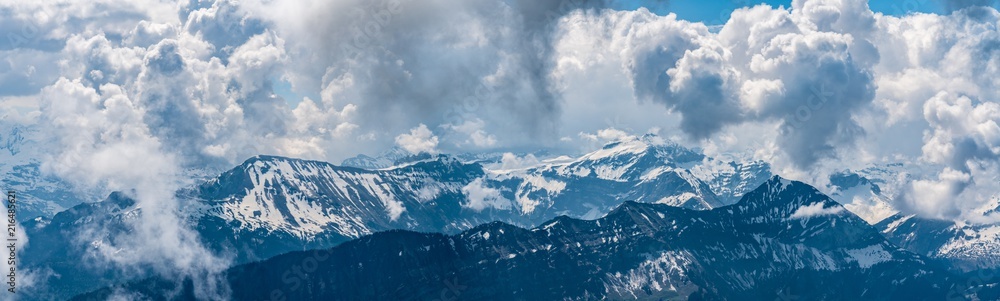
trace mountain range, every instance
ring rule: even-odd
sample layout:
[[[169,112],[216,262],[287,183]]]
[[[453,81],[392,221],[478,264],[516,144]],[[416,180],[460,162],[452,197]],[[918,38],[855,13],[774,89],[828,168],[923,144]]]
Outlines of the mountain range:
[[[83,191],[75,190],[72,184],[57,177],[44,172],[37,144],[33,140],[25,138],[34,135],[33,130],[27,127],[4,124],[0,123],[8,131],[0,132],[0,184],[6,190],[16,192],[18,197],[17,220],[23,222],[40,216],[45,217],[50,217],[57,213],[80,203],[98,201],[102,197],[91,191]]]
[[[811,267],[818,277],[858,277],[874,271],[860,266],[848,269],[850,258],[844,252],[861,250],[896,261],[908,271],[931,271],[933,275],[920,281],[943,281],[946,270],[970,272],[997,267],[995,226],[975,225],[929,226],[901,226],[893,221],[921,221],[901,214],[891,206],[893,176],[903,172],[900,165],[887,165],[834,174],[825,190],[829,198],[807,185],[775,178],[768,163],[749,160],[721,160],[653,135],[616,140],[593,152],[574,157],[540,154],[531,164],[502,164],[514,154],[442,155],[389,153],[374,157],[356,157],[339,166],[325,162],[259,155],[217,176],[177,192],[182,217],[212,251],[232,257],[234,264],[263,264],[312,250],[360,248],[350,252],[383,252],[358,243],[397,234],[413,241],[459,239],[486,225],[525,235],[509,242],[518,246],[536,242],[539,227],[562,221],[576,225],[588,225],[603,235],[623,229],[598,229],[622,210],[654,210],[677,224],[680,215],[692,217],[677,229],[702,229],[685,234],[672,227],[651,232],[668,241],[648,246],[676,252],[661,260],[694,262],[706,269],[686,272],[687,286],[671,282],[676,290],[666,290],[663,282],[640,288],[650,296],[701,296],[709,299],[737,294],[771,294],[768,290],[753,291],[745,283],[740,287],[705,274],[718,267],[715,262],[748,263],[730,276],[758,280],[762,263],[743,258],[749,252],[760,262],[767,256],[781,263],[773,269],[772,287],[800,267]],[[154,276],[150,270],[126,274],[79,264],[78,258],[87,258],[94,245],[112,245],[142,214],[128,191],[113,193],[102,202],[84,202],[51,216],[42,215],[23,222],[30,240],[22,266],[48,275],[24,292],[31,299],[62,299],[102,287],[120,284],[121,280]],[[555,291],[572,296],[622,298],[639,293],[622,279],[622,283],[605,287],[586,283],[586,292]],[[707,246],[695,246],[707,238],[719,239],[714,248],[742,248],[738,257],[728,253],[711,253]],[[614,237],[588,237],[568,232],[561,242],[567,245]],[[820,246],[823,238],[835,242],[842,238],[821,233],[849,235],[855,246]],[[656,263],[628,262],[630,269],[655,269]],[[901,295],[889,289],[858,298]],[[587,249],[589,257],[609,250]],[[646,256],[660,260],[662,254],[650,251]],[[528,265],[553,264],[548,258]],[[448,264],[468,263],[463,256]],[[601,271],[616,270],[608,266],[594,266]],[[724,282],[733,291],[719,291]],[[954,249],[957,240],[969,242]],[[366,264],[363,258],[344,258]],[[501,248],[516,249],[514,245],[497,245]],[[800,283],[802,289],[818,283]],[[689,241],[683,248],[673,242]],[[426,255],[443,260],[442,254]],[[758,207],[777,212],[758,212]],[[696,232],[707,237],[687,236]],[[566,271],[585,274],[593,271]]]
[[[723,206],[726,199],[715,196],[710,185],[680,166],[698,163],[704,157],[696,152],[651,136],[607,144],[602,149],[575,159],[557,158],[531,167],[503,170],[489,170],[479,161],[465,161],[449,155],[413,155],[410,161],[386,168],[372,170],[335,165],[323,162],[270,156],[257,156],[199,185],[179,191],[176,198],[182,205],[182,215],[212,250],[233,256],[235,263],[251,262],[292,251],[326,247],[381,231],[396,229],[454,234],[488,222],[500,221],[524,227],[533,227],[557,216],[596,219],[628,200],[665,204],[700,210]],[[141,216],[141,208],[136,207],[128,192],[119,192],[100,202],[80,204],[50,218],[39,217],[24,223],[32,242],[26,252],[42,249],[58,252],[38,252],[23,262],[28,269],[52,269],[53,275],[39,289],[63,297],[108,284],[122,275],[74,265],[65,258],[85,258],[93,245],[113,245],[116,236]],[[756,186],[759,179],[724,174],[731,179],[716,184],[737,187]],[[103,235],[80,235],[96,232]]]
[[[241,300],[271,299],[304,300],[402,300],[418,299],[589,300],[593,299],[634,300],[688,299],[693,300],[769,300],[774,299],[833,300],[941,300],[949,298],[997,298],[991,286],[966,287],[964,278],[954,275],[923,257],[892,245],[873,227],[809,185],[774,177],[750,192],[734,205],[707,210],[695,210],[660,204],[649,204],[626,201],[601,219],[583,220],[562,216],[530,229],[495,221],[453,235],[422,233],[401,230],[376,233],[321,251],[295,252],[229,269],[222,276],[231,288],[229,298]],[[170,295],[168,288],[181,288],[174,300],[194,300],[200,296],[190,286],[153,278],[79,295],[73,300],[104,300],[118,291],[130,291],[141,297]],[[293,273],[298,267],[307,270],[308,274]]]

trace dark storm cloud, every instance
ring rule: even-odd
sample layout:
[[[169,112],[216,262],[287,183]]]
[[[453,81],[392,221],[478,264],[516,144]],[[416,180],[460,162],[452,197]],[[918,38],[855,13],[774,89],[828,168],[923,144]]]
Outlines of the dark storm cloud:
[[[447,122],[444,112],[452,111],[475,98],[474,111],[490,113],[478,114],[492,125],[510,125],[504,128],[507,135],[551,137],[556,134],[561,103],[550,74],[553,67],[553,33],[561,16],[574,11],[599,9],[622,4],[618,1],[580,1],[478,0],[471,1],[349,1],[333,4],[311,16],[314,33],[306,38],[320,41],[321,49],[332,50],[322,54],[314,72],[331,79],[347,74],[353,76],[359,93],[353,99],[359,106],[359,123],[387,127],[411,127],[418,122],[435,125]]]

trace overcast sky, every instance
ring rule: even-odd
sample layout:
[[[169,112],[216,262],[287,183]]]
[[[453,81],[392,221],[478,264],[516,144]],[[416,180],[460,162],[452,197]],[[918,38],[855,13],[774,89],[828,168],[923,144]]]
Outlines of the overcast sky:
[[[633,134],[653,132],[711,153],[747,152],[772,163],[781,175],[797,178],[875,163],[902,162],[929,170],[908,185],[904,207],[932,216],[953,217],[988,200],[997,190],[1000,150],[1000,16],[997,1],[861,1],[855,0],[757,1],[501,0],[188,1],[5,1],[0,1],[0,108],[4,126],[28,125],[45,149],[46,172],[96,185],[114,183],[122,188],[145,185],[135,179],[197,166],[231,166],[259,153],[338,162],[359,153],[374,154],[396,145],[414,151],[446,152],[551,149],[574,153],[589,150],[622,132]],[[132,171],[148,161],[167,162],[157,169]]]

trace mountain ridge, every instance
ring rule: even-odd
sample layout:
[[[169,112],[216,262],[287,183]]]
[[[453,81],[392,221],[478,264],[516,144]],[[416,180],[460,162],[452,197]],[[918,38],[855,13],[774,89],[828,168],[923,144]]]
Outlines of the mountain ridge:
[[[747,223],[748,231],[779,231],[766,223],[794,217],[795,223],[780,224],[783,231],[818,229],[832,226],[832,230],[819,232],[823,239],[807,236],[781,236],[782,243],[830,239],[835,243],[839,237],[830,233],[859,235],[836,226],[868,226],[868,220],[830,218],[857,214],[850,206],[828,198],[813,186],[793,200],[767,193],[782,191],[792,182],[772,175],[766,163],[743,163],[719,161],[703,156],[692,156],[695,152],[670,143],[657,143],[655,135],[609,144],[594,153],[573,159],[539,160],[533,165],[501,170],[492,169],[479,162],[442,154],[430,156],[377,170],[340,166],[326,162],[267,155],[255,156],[201,184],[178,192],[178,198],[191,206],[181,206],[186,222],[201,234],[208,249],[235,255],[235,263],[255,262],[292,251],[324,248],[386,230],[406,229],[429,233],[457,234],[482,224],[500,221],[528,229],[568,217],[593,220],[621,207],[628,209],[635,201],[704,210],[727,208],[732,211],[744,196],[762,187],[771,187],[758,193],[761,201],[765,197],[790,202],[772,212],[752,212],[760,224]],[[77,228],[40,219],[31,223],[30,231],[50,233],[31,248],[68,250],[76,253],[62,255],[75,258],[85,255],[85,250],[58,242],[99,243],[115,238],[113,234],[78,241]],[[60,219],[108,221],[107,228],[125,230],[126,224],[116,225],[140,214],[141,210],[101,202],[89,205],[104,208],[91,215],[78,214]],[[876,192],[859,179],[855,181],[838,181],[839,188]],[[729,195],[741,192],[740,200],[732,201]],[[750,215],[753,203],[742,212]],[[80,281],[90,281],[99,277],[85,277]],[[910,248],[918,254],[935,255]],[[862,236],[874,239],[868,230]],[[723,191],[723,196],[715,195],[713,191]],[[880,185],[877,179],[868,184]],[[766,207],[775,204],[755,204]]]
[[[819,198],[803,183],[773,178],[734,205],[703,211],[627,201],[598,220],[584,220],[560,216],[529,230],[501,222],[487,223],[453,235],[396,230],[368,235],[326,250],[326,259],[318,263],[308,279],[299,278],[295,283],[282,282],[283,270],[317,256],[317,251],[295,252],[230,269],[226,275],[236,300],[277,293],[289,299],[358,298],[364,299],[437,298],[443,292],[468,298],[490,298],[647,299],[673,298],[710,299],[727,298],[772,299],[790,291],[801,299],[858,298],[880,300],[905,298],[924,300],[945,298],[956,279],[916,255],[891,246],[872,227],[850,212],[814,216],[805,222],[795,219],[758,220],[757,210],[788,216],[795,213],[779,210],[788,203],[803,208]],[[818,235],[809,227],[819,225],[825,230],[838,228],[829,221],[840,221],[839,228],[864,227],[876,240],[856,231],[838,232],[841,244],[819,244],[800,238]],[[759,233],[736,232],[734,226],[765,221],[776,226],[758,228]],[[156,294],[142,288],[163,280],[151,279],[114,288]],[[114,289],[106,288],[73,299],[86,300],[110,296]],[[778,202],[766,199],[769,194],[803,196]],[[803,225],[797,228],[783,232],[785,226]],[[860,284],[883,283],[880,287]]]

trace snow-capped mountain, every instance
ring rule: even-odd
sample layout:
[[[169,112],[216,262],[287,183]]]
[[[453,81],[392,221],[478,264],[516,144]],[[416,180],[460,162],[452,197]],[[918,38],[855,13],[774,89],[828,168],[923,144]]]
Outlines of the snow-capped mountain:
[[[552,163],[516,170],[489,170],[475,162],[469,163],[447,155],[440,155],[379,170],[370,170],[337,166],[328,163],[260,155],[200,186],[194,195],[210,204],[199,213],[248,231],[280,232],[311,241],[318,235],[331,232],[343,237],[352,238],[388,229],[405,229],[454,233],[486,222],[499,221],[530,227],[559,215],[587,218],[599,217],[626,200],[663,203],[695,209],[710,209],[721,205],[708,186],[686,170],[674,166],[697,155],[675,145],[659,147],[637,140],[627,143],[616,143],[572,161]]]
[[[968,271],[984,268],[1000,268],[1000,224],[974,224],[945,220],[930,219],[900,212],[892,206],[890,201],[897,195],[894,189],[911,180],[909,171],[905,170],[903,164],[895,164],[878,165],[856,171],[847,171],[835,174],[830,177],[830,196],[852,212],[860,216],[880,230],[888,240],[912,252],[942,261],[952,268]],[[977,213],[987,216],[1000,204],[992,202],[983,206]]]
[[[257,156],[199,187],[196,196],[212,205],[200,214],[219,217],[228,222],[238,223],[240,228],[247,230],[281,231],[303,239],[308,239],[324,232],[336,232],[348,237],[356,237],[385,229],[408,228],[425,230],[454,231],[462,227],[461,218],[462,187],[485,175],[487,171],[477,164],[465,164],[451,157],[442,155],[385,170],[373,170],[336,166],[329,163],[269,156]]]
[[[482,155],[477,158],[425,154],[397,159],[390,166],[370,169],[334,165],[325,162],[259,155],[197,186],[177,192],[186,218],[213,250],[234,256],[236,263],[260,260],[291,251],[325,248],[382,231],[397,229],[454,234],[494,221],[529,229],[561,216],[594,221],[628,202],[664,204],[689,210],[718,212],[719,208],[726,208],[745,222],[726,226],[755,233],[778,233],[790,242],[823,241],[834,244],[844,235],[858,235],[854,232],[810,231],[822,228],[839,229],[860,229],[897,212],[887,205],[894,192],[885,188],[895,174],[892,166],[834,174],[827,189],[840,206],[809,188],[808,193],[782,194],[791,182],[773,180],[769,164],[758,161],[736,162],[715,159],[652,135],[620,139],[584,156],[535,159],[504,165],[504,155]],[[126,194],[116,194],[102,202],[80,205],[51,219],[41,218],[28,222],[29,237],[48,237],[33,241],[29,248],[62,250],[58,252],[40,252],[27,262],[46,269],[49,262],[86,256],[86,244],[101,244],[115,237],[114,231],[98,236],[78,237],[99,220],[101,229],[126,230],[124,222],[140,216],[141,208],[136,208]],[[891,240],[919,254],[949,260],[954,257],[960,264],[989,262],[993,246],[999,245],[991,231],[976,228],[970,238],[950,244],[949,254],[965,254],[949,257],[913,247],[928,243],[940,250],[946,243],[937,243],[934,235],[913,236],[912,241],[897,240],[908,233],[882,233]],[[49,285],[65,289],[61,298],[106,284],[110,278],[68,266],[52,269],[61,274],[74,274],[80,277],[54,277]],[[829,225],[812,223],[836,217]],[[760,200],[781,200],[785,203],[764,202]],[[879,250],[867,250],[877,255],[885,255]],[[858,245],[855,251],[871,247]],[[809,233],[808,237],[789,233]]]
[[[695,161],[697,154],[673,144],[652,144],[645,140],[634,140],[627,143],[615,143],[577,159],[538,162],[536,166],[507,170],[490,170],[476,162],[467,162],[451,156],[438,155],[377,170],[338,166],[323,162],[268,156],[257,156],[203,184],[178,192],[178,197],[184,204],[184,216],[213,250],[234,256],[237,263],[259,260],[291,251],[333,246],[342,242],[380,231],[402,229],[426,232],[456,233],[491,221],[501,221],[529,228],[561,215],[590,219],[601,217],[625,201],[634,200],[703,210],[722,206],[707,185],[678,164]],[[61,274],[72,274],[81,276],[72,286],[64,282],[71,277],[52,277],[50,285],[68,291],[92,288],[109,279],[86,269],[76,269],[72,266],[53,268],[45,265],[68,258],[86,257],[88,245],[104,245],[127,227],[126,222],[142,214],[126,194],[118,193],[103,202],[81,204],[50,219],[40,218],[26,224],[29,237],[46,237],[29,246],[27,252],[42,248],[62,251],[54,253],[41,252],[26,263],[28,267],[51,268]],[[99,227],[104,235],[79,237],[93,227]]]
[[[890,168],[899,167],[898,165],[887,165],[867,168],[856,172],[852,171],[845,171],[832,174],[829,179],[830,183],[829,195],[838,202],[842,204],[849,210],[873,225],[899,212],[891,204],[891,200],[895,195],[893,188],[900,184],[890,182],[896,174],[889,172]]]
[[[18,293],[21,300],[53,300],[64,299],[92,287],[109,284],[117,277],[124,277],[121,272],[98,266],[90,261],[80,261],[90,257],[87,252],[95,248],[94,242],[110,241],[118,234],[129,231],[126,222],[138,218],[139,209],[135,207],[135,202],[122,193],[116,192],[101,202],[83,203],[56,214],[51,218],[38,217],[24,222],[22,228],[29,238],[29,242],[22,251],[31,256],[21,256],[17,268],[23,273],[38,275],[37,280],[30,286],[22,288]],[[146,276],[144,273],[129,274],[129,277]]]
[[[348,167],[353,167],[372,170],[389,168],[393,166],[431,158],[432,154],[424,153],[415,154],[397,146],[391,148],[376,155],[374,157],[362,154],[343,160],[340,165]],[[507,152],[497,151],[450,154],[451,156],[456,158],[463,162],[470,163],[474,162],[486,165],[494,165],[502,163],[505,156],[511,156],[522,157],[530,155],[536,158],[545,158],[550,156],[548,150],[542,150],[530,153],[518,152]]]
[[[922,218],[914,215],[907,215],[897,214],[886,219],[876,225],[887,239],[913,252],[933,258],[942,259],[954,268],[969,271],[986,268],[993,269],[1000,268],[1000,224],[970,224],[951,221]]]
[[[342,166],[359,168],[372,170],[376,169],[387,168],[396,164],[398,162],[414,155],[409,152],[399,147],[393,147],[380,153],[374,157],[362,154],[343,160],[341,164]]]
[[[586,218],[597,218],[626,200],[667,204],[695,209],[709,209],[722,205],[709,186],[678,165],[700,159],[700,155],[674,144],[652,144],[645,140],[636,139],[612,144],[575,160],[543,163],[533,167],[513,170],[489,170],[477,162],[468,162],[446,155],[435,155],[425,159],[376,170],[337,166],[328,163],[260,155],[200,186],[193,195],[211,204],[200,213],[248,231],[282,232],[308,241],[322,233],[332,232],[344,237],[353,238],[387,229],[405,229],[454,233],[486,222],[499,221],[530,227],[559,215]]]
[[[15,191],[18,200],[17,215],[17,220],[23,222],[40,216],[48,218],[59,212],[85,201],[91,202],[101,199],[94,192],[75,190],[71,184],[54,176],[43,173],[39,152],[41,151],[37,141],[30,138],[36,134],[32,128],[23,126],[10,126],[6,132],[0,132],[0,186],[6,191]]]
[[[393,231],[374,234],[322,251],[293,252],[261,262],[234,267],[225,273],[234,299],[249,299],[275,292],[290,300],[357,299],[375,300],[430,299],[454,296],[471,299],[552,299],[575,300],[606,299],[639,299],[766,300],[786,298],[806,300],[840,299],[859,300],[938,300],[956,296],[960,301],[971,294],[962,278],[952,275],[912,253],[899,249],[881,237],[876,229],[812,187],[802,183],[772,178],[731,206],[699,211],[657,204],[626,202],[600,219],[587,220],[559,217],[530,230],[495,221],[454,235]],[[164,280],[151,279],[77,296],[77,300],[104,299],[117,289],[153,296],[162,295],[161,288],[190,289]],[[309,258],[316,262],[308,278],[295,278],[293,282],[280,272]],[[984,300],[992,297],[978,290],[971,292]]]
[[[691,167],[690,170],[695,176],[709,184],[711,189],[724,204],[732,204],[738,201],[743,195],[759,186],[773,176],[770,165],[762,161],[751,160],[744,162],[718,160],[713,158],[706,158],[700,163]]]

